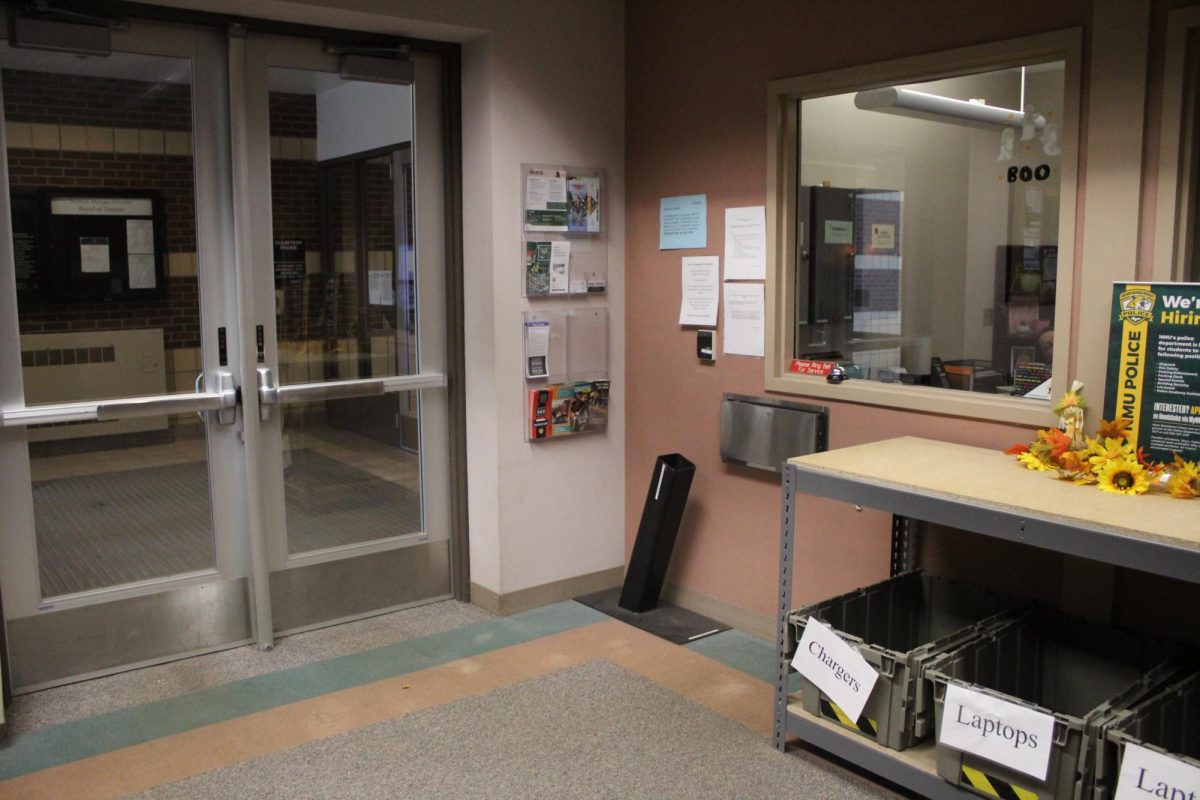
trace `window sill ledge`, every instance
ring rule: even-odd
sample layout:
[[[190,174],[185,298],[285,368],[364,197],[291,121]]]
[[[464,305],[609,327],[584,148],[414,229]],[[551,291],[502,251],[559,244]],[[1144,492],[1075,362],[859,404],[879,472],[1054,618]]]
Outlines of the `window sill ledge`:
[[[789,374],[766,376],[765,390],[821,399],[877,406],[893,409],[1045,428],[1052,420],[1051,402],[930,387],[851,379],[839,384],[830,384],[824,378]]]

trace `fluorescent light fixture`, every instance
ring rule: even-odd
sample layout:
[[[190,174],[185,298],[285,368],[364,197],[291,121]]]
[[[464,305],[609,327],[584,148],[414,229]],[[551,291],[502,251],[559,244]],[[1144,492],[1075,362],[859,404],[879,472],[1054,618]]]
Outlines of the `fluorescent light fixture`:
[[[940,122],[950,122],[988,129],[998,126],[1022,129],[1025,123],[1025,115],[1022,111],[990,106],[982,103],[965,101],[898,87],[887,87],[857,92],[854,101],[857,108]],[[1036,130],[1041,130],[1047,124],[1042,114],[1034,114],[1032,121]]]

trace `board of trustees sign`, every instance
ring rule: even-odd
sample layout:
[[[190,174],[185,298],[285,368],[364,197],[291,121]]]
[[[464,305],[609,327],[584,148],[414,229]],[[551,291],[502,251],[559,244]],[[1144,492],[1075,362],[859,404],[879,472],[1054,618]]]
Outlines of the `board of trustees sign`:
[[[1175,453],[1191,461],[1200,457],[1200,284],[1180,283],[1118,283],[1114,284],[1110,330],[1104,419],[1127,419],[1130,441],[1155,461],[1173,461]]]

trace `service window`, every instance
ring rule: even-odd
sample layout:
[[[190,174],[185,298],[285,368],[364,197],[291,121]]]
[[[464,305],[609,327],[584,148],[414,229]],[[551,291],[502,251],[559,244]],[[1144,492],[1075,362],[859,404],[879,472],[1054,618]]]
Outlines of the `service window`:
[[[1074,150],[1075,122],[1065,55],[1043,54],[988,66],[943,70],[937,79],[864,80],[847,91],[822,90],[820,76],[800,81],[798,90],[781,92],[784,139],[783,146],[796,155],[778,160],[784,202],[775,204],[777,329],[779,349],[773,354],[775,375],[796,392],[812,393],[835,366],[848,379],[835,390],[846,399],[914,408],[950,400],[949,412],[993,416],[980,410],[954,409],[954,393],[967,393],[1011,407],[1019,418],[1021,404],[1043,410],[1052,392],[1056,344],[1065,341],[1060,320],[1069,320],[1070,241],[1073,237]]]
[[[1168,17],[1165,52],[1162,121],[1158,149],[1160,161],[1157,188],[1153,278],[1157,281],[1200,282],[1200,250],[1196,247],[1200,234],[1200,216],[1196,213],[1200,204],[1200,134],[1200,8],[1192,6],[1170,10]]]

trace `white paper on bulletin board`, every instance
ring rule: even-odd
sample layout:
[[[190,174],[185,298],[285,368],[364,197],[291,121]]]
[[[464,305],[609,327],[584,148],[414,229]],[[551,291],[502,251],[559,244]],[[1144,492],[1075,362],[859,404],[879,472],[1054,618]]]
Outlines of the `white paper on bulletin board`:
[[[80,237],[80,268],[82,273],[109,273],[111,269],[109,242],[108,237]]]
[[[126,237],[127,253],[131,255],[136,254],[153,254],[155,250],[154,243],[154,229],[152,220],[134,219],[127,219],[126,224]]]
[[[153,254],[128,254],[128,285],[130,289],[152,289],[156,288],[155,258]]]

